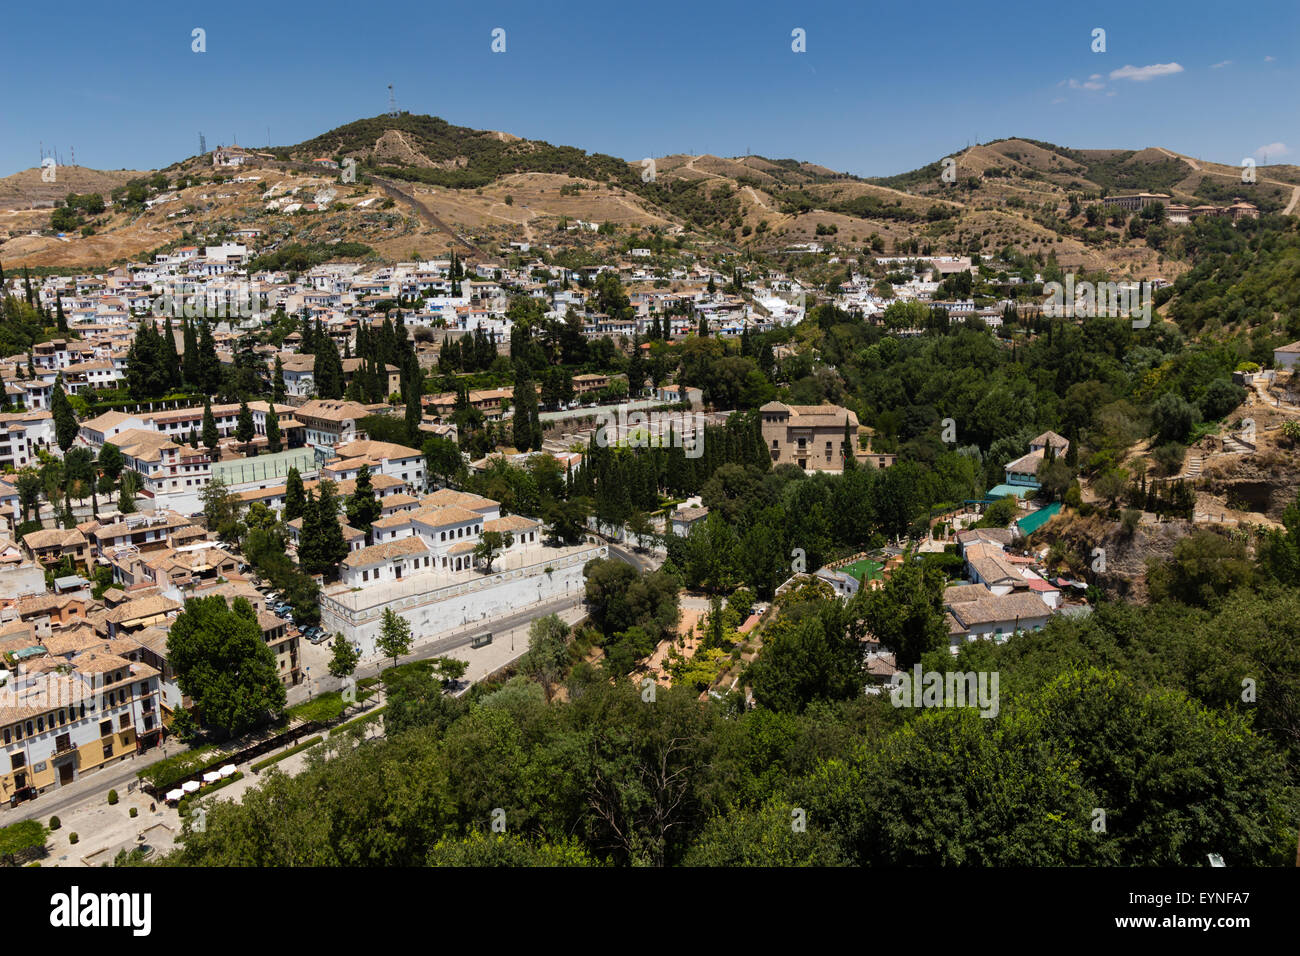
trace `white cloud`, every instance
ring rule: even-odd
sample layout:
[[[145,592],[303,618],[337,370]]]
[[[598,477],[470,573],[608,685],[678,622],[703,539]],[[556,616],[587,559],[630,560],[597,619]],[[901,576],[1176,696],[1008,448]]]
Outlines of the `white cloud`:
[[[1266,55],[1264,58],[1265,63],[1266,62],[1274,62],[1274,57],[1270,55]]]
[[[1266,157],[1270,160],[1275,160],[1280,157],[1287,155],[1290,151],[1286,144],[1279,142],[1275,142],[1255,148],[1254,155],[1262,158]]]
[[[1210,69],[1220,69],[1227,66],[1232,64],[1234,62],[1229,59],[1211,65]]]
[[[1170,75],[1183,72],[1184,68],[1180,64],[1176,63],[1154,64],[1141,67],[1126,65],[1110,73],[1110,79],[1127,79],[1141,82],[1149,80],[1159,76]]]
[[[1066,101],[1064,97],[1058,97],[1051,100],[1051,104],[1054,105],[1062,103]]]
[[[1095,91],[1104,88],[1103,77],[1099,74],[1092,74],[1086,81],[1080,82],[1072,78],[1067,81],[1067,84],[1070,89],[1081,89]]]

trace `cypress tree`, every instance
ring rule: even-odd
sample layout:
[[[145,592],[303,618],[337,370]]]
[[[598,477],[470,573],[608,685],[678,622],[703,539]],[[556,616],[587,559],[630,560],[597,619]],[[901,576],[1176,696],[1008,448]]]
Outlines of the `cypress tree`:
[[[215,343],[210,324],[206,320],[201,323],[198,346],[198,377],[196,384],[205,395],[211,395],[217,392],[220,387],[222,375],[220,362],[216,354]]]
[[[193,324],[185,317],[182,328],[182,382],[191,389],[197,389],[199,384],[198,375],[199,364],[197,335]]]
[[[25,293],[27,304],[35,309],[35,296],[31,285],[30,278],[27,267],[25,265],[23,272]]]
[[[356,529],[364,532],[370,542],[371,524],[382,515],[382,506],[375,495],[368,466],[362,465],[358,473],[353,494],[347,499],[346,508],[349,523]]]
[[[272,387],[272,403],[281,403],[285,400],[286,394],[286,389],[281,358],[278,354],[275,359],[274,365]]]
[[[266,434],[269,453],[279,453],[283,447],[280,427],[278,421],[278,413],[275,403],[271,402],[267,413],[266,422]]]
[[[213,460],[217,460],[217,449],[219,441],[219,434],[209,399],[205,397],[201,436],[203,444],[207,447]]]
[[[255,434],[255,429],[250,408],[245,400],[241,399],[235,432],[235,438],[243,444],[245,453],[248,451],[248,445],[252,440]]]
[[[177,352],[175,338],[170,316],[166,321],[160,355],[169,390],[178,386],[181,380],[180,357]]]
[[[67,399],[61,384],[62,379],[60,375],[53,392],[51,407],[54,423],[57,443],[62,451],[66,453],[75,441],[78,430],[76,415]]]
[[[56,324],[59,332],[64,333],[68,333],[68,326],[61,300],[61,293],[56,293]]]
[[[298,559],[301,570],[308,575],[320,573],[323,564],[322,531],[319,509],[314,494],[308,492],[302,507],[302,526],[299,536]],[[286,520],[293,520],[287,517],[288,510],[286,498]]]
[[[520,363],[516,368],[516,380],[512,396],[513,409],[512,428],[513,445],[520,451],[527,451],[533,447],[537,399],[533,383],[524,364]],[[540,435],[540,430],[538,426],[536,434]]]
[[[297,469],[291,466],[287,475],[286,488],[282,518],[286,522],[302,516],[305,508],[305,495],[303,482]]]
[[[405,422],[409,441],[414,446],[419,447],[420,429],[422,418],[420,388],[416,383],[411,381],[408,373],[404,390],[405,412]]]

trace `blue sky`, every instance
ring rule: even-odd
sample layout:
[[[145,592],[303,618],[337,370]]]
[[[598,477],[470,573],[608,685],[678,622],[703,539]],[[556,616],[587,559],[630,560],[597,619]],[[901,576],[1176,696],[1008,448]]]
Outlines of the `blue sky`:
[[[494,3],[275,2],[141,3],[10,4],[0,26],[0,176],[40,164],[39,143],[96,168],[153,168],[193,155],[202,130],[209,148],[237,137],[241,145],[290,145],[352,120],[384,113],[391,82],[401,109],[632,159],[682,152],[801,158],[861,175],[890,175],[934,161],[970,143],[1017,135],[1081,148],[1161,146],[1214,161],[1300,162],[1300,5],[1292,1],[1116,3],[999,2],[853,3],[700,2]],[[206,30],[206,53],[191,51],[193,29]],[[491,31],[505,29],[505,53],[491,52]],[[806,53],[791,51],[793,29],[806,31]],[[1105,29],[1106,53],[1092,52],[1094,27]]]

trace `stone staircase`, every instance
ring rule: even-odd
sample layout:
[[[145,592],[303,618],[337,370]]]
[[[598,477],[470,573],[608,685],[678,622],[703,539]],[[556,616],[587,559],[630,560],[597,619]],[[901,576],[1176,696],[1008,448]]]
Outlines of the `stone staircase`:
[[[1224,453],[1240,454],[1251,454],[1255,451],[1255,447],[1229,433],[1224,436],[1223,441],[1223,449]]]
[[[1182,472],[1179,477],[1185,479],[1189,478],[1194,479],[1200,476],[1204,463],[1204,458],[1201,453],[1194,451],[1189,451],[1184,463],[1184,467]]]

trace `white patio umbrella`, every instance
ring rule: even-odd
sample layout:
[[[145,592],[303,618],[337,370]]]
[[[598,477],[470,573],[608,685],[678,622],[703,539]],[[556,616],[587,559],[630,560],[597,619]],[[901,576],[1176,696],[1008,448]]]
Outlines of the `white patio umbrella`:
[[[185,792],[182,789],[178,788],[170,791],[165,794],[165,800],[172,802],[177,801],[183,797]]]
[[[222,778],[221,775],[218,771],[211,771],[203,774],[203,783],[212,783]]]
[[[186,793],[193,793],[197,791],[201,788],[201,784],[197,781],[188,781],[183,783],[181,789]]]
[[[220,776],[224,778],[234,775],[237,771],[236,765],[228,764],[219,768]]]

